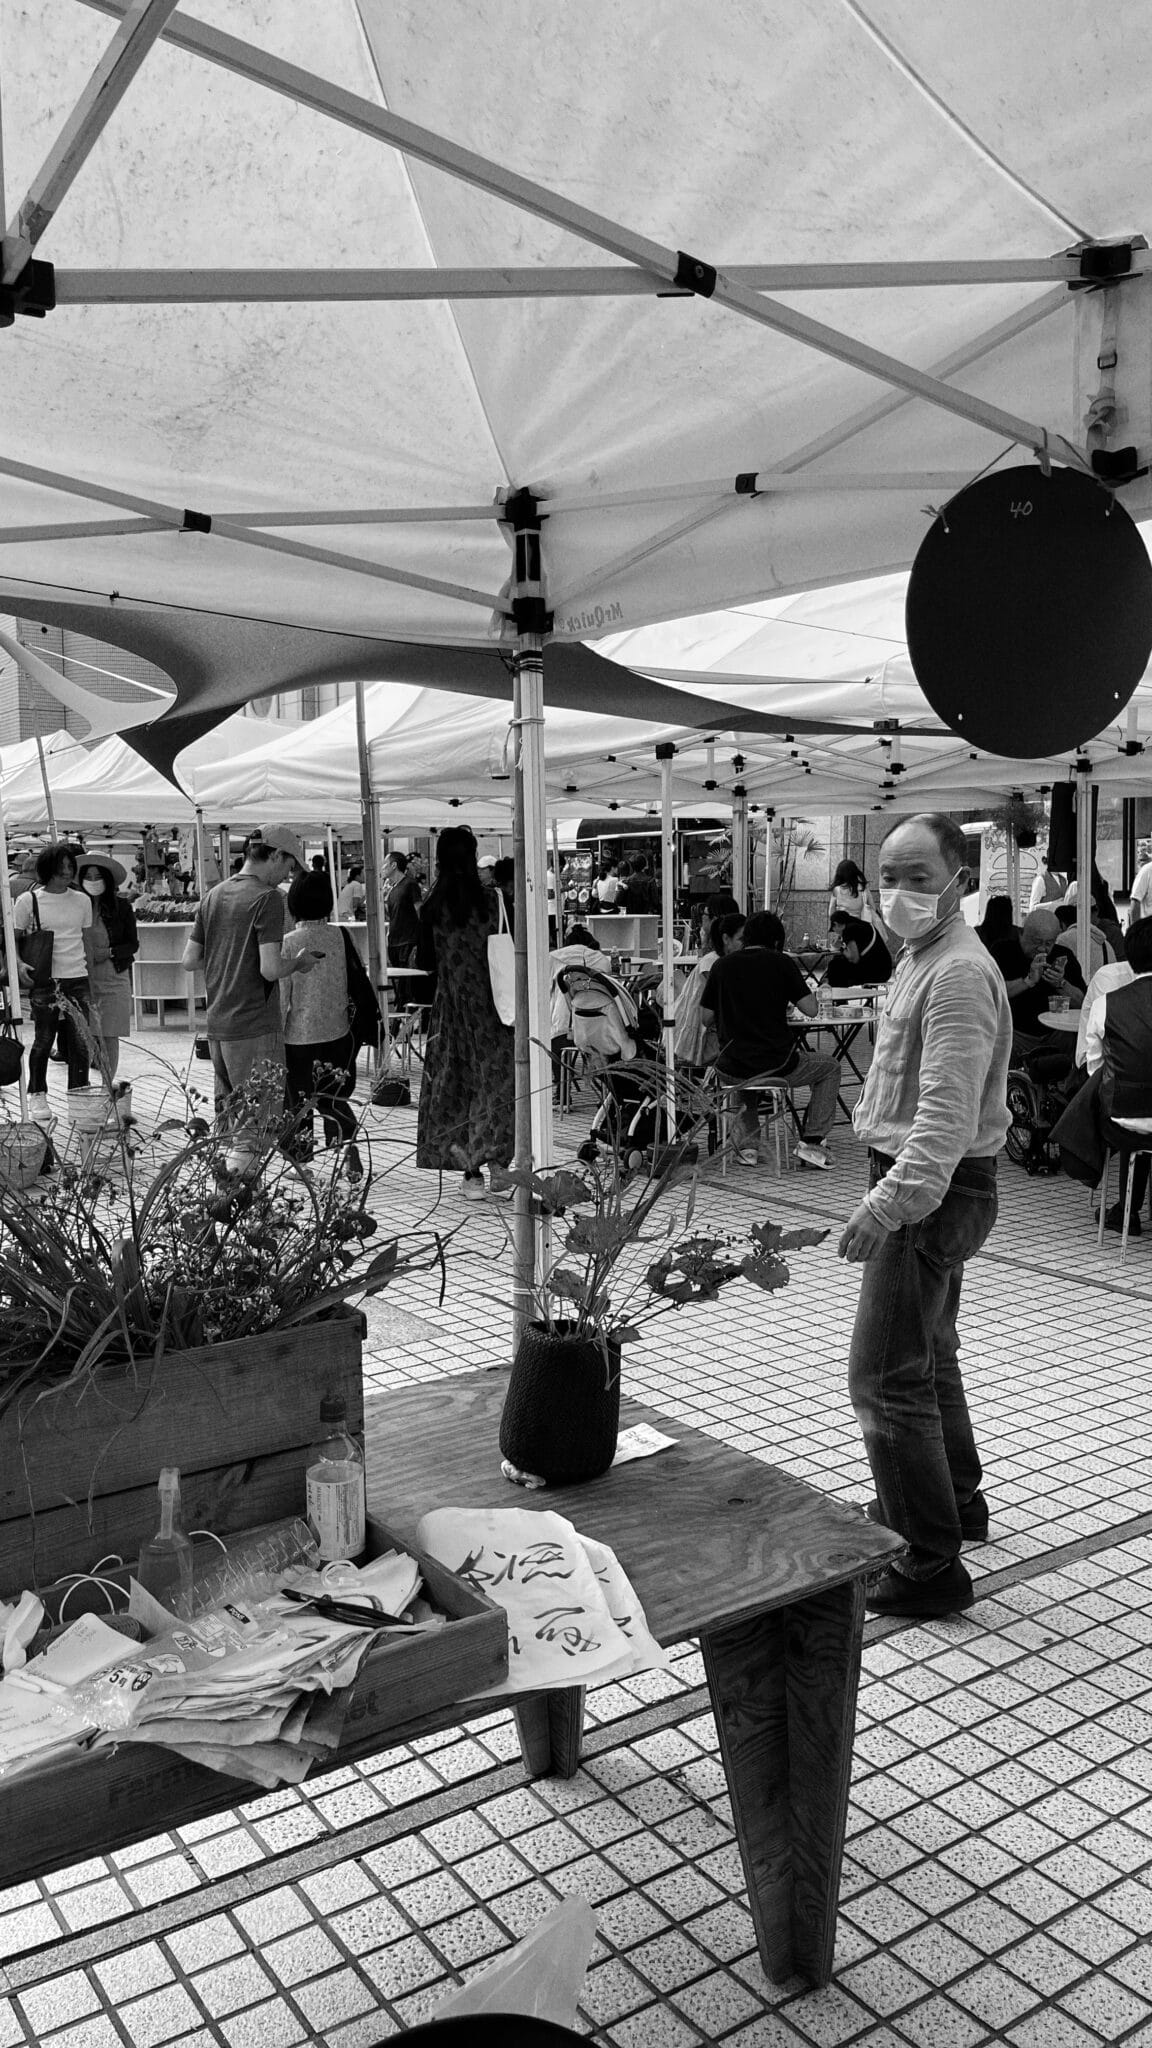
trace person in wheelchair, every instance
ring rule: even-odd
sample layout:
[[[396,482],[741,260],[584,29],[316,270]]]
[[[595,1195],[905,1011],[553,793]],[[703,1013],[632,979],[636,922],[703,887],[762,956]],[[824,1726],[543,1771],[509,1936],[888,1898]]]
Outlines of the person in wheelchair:
[[[1073,1067],[1074,1041],[1040,1022],[1054,996],[1067,996],[1071,1009],[1080,1009],[1087,985],[1074,952],[1061,941],[1059,924],[1052,910],[1040,909],[1027,914],[1018,937],[997,943],[991,950],[1005,980],[1013,1027],[1012,1065],[1025,1067],[1045,1079],[1068,1078]]]

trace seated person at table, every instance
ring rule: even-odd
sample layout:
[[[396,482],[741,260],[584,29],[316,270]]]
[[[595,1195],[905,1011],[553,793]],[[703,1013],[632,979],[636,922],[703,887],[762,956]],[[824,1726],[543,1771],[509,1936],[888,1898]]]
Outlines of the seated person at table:
[[[1125,934],[1125,955],[1134,979],[1099,996],[1092,1006],[1087,1027],[1087,1065],[1090,1074],[1103,1067],[1100,1102],[1106,1118],[1102,1129],[1109,1149],[1122,1153],[1120,1200],[1105,1214],[1105,1227],[1118,1232],[1123,1228],[1125,1186],[1130,1177],[1129,1234],[1141,1234],[1140,1212],[1148,1191],[1152,1143],[1152,921],[1140,920]]]
[[[1115,947],[1107,940],[1096,922],[1095,912],[1090,913],[1089,937],[1089,961],[1086,969],[1081,953],[1077,929],[1078,913],[1075,905],[1057,905],[1054,910],[1061,932],[1061,943],[1074,953],[1078,963],[1088,979],[1103,965],[1114,963],[1117,956]]]
[[[983,919],[973,927],[986,949],[993,953],[998,943],[1019,939],[1020,929],[1016,924],[1012,899],[1003,893],[988,897]]]
[[[713,965],[717,959],[741,950],[745,913],[735,910],[712,917],[709,927],[706,950],[702,953],[676,998],[674,1051],[676,1059],[695,1066],[707,1066],[715,1061],[718,1049],[715,1033],[706,1031],[700,1014],[703,992]]]
[[[1027,913],[1018,939],[999,942],[991,951],[1004,977],[1013,1026],[1012,1059],[1017,1063],[1036,1052],[1051,1053],[1059,1066],[1071,1065],[1072,1042],[1044,1025],[1040,1018],[1055,995],[1068,995],[1072,1009],[1081,1008],[1086,984],[1074,953],[1060,941],[1060,928],[1053,911],[1042,909]]]
[[[892,971],[892,959],[884,940],[873,925],[844,911],[835,911],[830,918],[829,941],[831,956],[823,978],[829,988],[873,986],[889,981]]]
[[[787,1014],[791,1004],[809,1018],[817,1014],[817,1001],[796,961],[784,953],[785,929],[777,916],[759,911],[745,921],[742,949],[715,962],[703,992],[700,1012],[706,1028],[714,1024],[721,1047],[716,1070],[721,1079],[762,1078],[787,1090],[808,1087],[811,1093],[796,1157],[803,1165],[824,1169],[832,1164],[825,1144],[834,1119],[842,1075],[838,1059],[811,1053],[798,1039]],[[741,1113],[734,1144],[741,1163],[756,1164],[758,1133],[758,1099],[755,1091],[740,1091]]]

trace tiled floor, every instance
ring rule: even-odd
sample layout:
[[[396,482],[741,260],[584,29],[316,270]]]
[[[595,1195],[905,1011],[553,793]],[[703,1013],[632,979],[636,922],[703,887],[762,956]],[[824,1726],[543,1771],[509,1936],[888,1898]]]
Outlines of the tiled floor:
[[[686,1643],[671,1668],[590,1695],[585,1763],[574,1781],[526,1784],[506,1712],[151,1841],[0,1894],[0,2048],[31,2041],[67,2048],[185,2044],[272,2048],[309,2040],[356,2048],[404,2030],[568,1893],[592,1902],[599,1931],[578,2025],[601,2045],[659,2048],[716,2040],[746,2048],[983,2048],[1152,2044],[1152,1491],[1152,1235],[1133,1243],[1123,1270],[1114,1238],[1098,1253],[1085,1192],[1062,1180],[1033,1180],[1003,1164],[1001,1223],[965,1282],[965,1370],[992,1499],[992,1541],[965,1553],[981,1597],[967,1616],[917,1628],[873,1621],[867,1628],[835,1976],[827,1990],[767,1982],[758,1963],[699,1655]],[[792,1285],[782,1297],[730,1291],[717,1308],[664,1321],[627,1359],[629,1388],[665,1411],[849,1500],[866,1497],[868,1476],[843,1381],[858,1278],[836,1260],[833,1239],[794,1260]],[[465,1223],[443,1310],[428,1281],[406,1281],[370,1307],[369,1382],[385,1413],[389,1386],[508,1358],[506,1246],[499,1216],[443,1191],[439,1219]],[[863,1162],[849,1132],[836,1132],[831,1175],[737,1168],[702,1185],[699,1215],[734,1222],[764,1216],[839,1225],[859,1194]],[[373,1113],[381,1220],[412,1223],[438,1192],[408,1167],[413,1111]],[[189,1045],[171,1032],[165,1046],[179,1068]],[[125,1065],[143,1075],[150,1062],[133,1046]]]

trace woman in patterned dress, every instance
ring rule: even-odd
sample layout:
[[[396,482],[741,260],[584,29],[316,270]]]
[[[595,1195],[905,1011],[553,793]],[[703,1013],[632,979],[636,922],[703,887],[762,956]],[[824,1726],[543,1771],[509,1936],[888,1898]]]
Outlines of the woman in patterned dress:
[[[491,995],[486,939],[499,928],[495,900],[478,873],[475,836],[466,826],[445,829],[438,838],[436,881],[420,910],[416,965],[433,979],[434,993],[418,1109],[417,1166],[441,1171],[455,1167],[463,1170],[462,1193],[466,1199],[480,1199],[488,1192],[481,1169],[485,1165],[510,1165],[515,1142],[514,1032],[500,1021]]]

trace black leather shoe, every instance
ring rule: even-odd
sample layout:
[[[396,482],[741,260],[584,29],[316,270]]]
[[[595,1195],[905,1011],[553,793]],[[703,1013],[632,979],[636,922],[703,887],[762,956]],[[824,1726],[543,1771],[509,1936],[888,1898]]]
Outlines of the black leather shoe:
[[[955,1559],[943,1570],[926,1579],[911,1579],[892,1567],[865,1588],[865,1607],[875,1614],[913,1618],[939,1618],[968,1609],[976,1602],[971,1577],[959,1559]]]
[[[989,1512],[986,1500],[982,1492],[978,1491],[958,1511],[962,1537],[965,1542],[986,1542],[988,1537]],[[866,1504],[864,1511],[867,1517],[874,1522],[886,1526],[878,1501],[874,1499]]]

